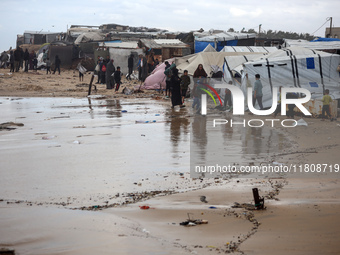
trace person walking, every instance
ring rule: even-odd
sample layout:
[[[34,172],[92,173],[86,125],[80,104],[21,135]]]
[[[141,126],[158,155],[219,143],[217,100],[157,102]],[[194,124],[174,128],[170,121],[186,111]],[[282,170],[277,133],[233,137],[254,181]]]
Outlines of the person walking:
[[[55,74],[56,70],[58,70],[58,74],[60,75],[60,70],[61,60],[60,60],[58,55],[56,55],[55,58],[55,66],[53,74]]]
[[[260,75],[258,74],[256,74],[255,77],[256,80],[254,84],[253,100],[253,104],[254,108],[257,100],[258,103],[261,111],[263,109],[262,100],[263,95],[262,90],[263,87],[260,79]]]

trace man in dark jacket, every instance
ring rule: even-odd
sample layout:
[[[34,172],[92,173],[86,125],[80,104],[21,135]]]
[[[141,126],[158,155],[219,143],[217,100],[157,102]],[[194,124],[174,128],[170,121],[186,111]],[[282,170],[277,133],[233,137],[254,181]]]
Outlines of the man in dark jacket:
[[[29,54],[30,55],[27,48],[26,49],[24,53],[25,68],[25,70],[23,71],[28,72],[29,56],[30,58]]]
[[[21,55],[20,47],[16,47],[18,48],[14,51],[14,60],[15,68],[15,72],[18,72],[20,67],[20,63]]]
[[[55,57],[55,68],[53,73],[54,75],[57,69],[58,71],[60,76],[60,69],[61,61],[58,56],[57,54]]]

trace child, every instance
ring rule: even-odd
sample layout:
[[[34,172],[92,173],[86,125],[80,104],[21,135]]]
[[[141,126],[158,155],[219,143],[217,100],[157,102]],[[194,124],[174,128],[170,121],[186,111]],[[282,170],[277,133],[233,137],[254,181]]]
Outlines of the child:
[[[182,102],[184,105],[184,99],[185,99],[189,84],[190,84],[190,77],[188,75],[188,71],[186,70],[184,70],[184,74],[180,77],[181,81],[180,86],[181,88]]]
[[[325,112],[327,113],[327,117],[331,117],[330,118],[332,122],[333,120],[330,113],[330,104],[333,100],[332,99],[329,95],[329,90],[327,89],[326,88],[325,93],[321,101],[323,102],[322,113],[322,121],[324,121],[325,116]]]
[[[114,77],[114,81],[116,85],[115,93],[116,92],[118,92],[121,82],[121,76],[122,74],[120,70],[120,69],[119,65],[113,75]]]
[[[45,62],[46,64],[46,74],[50,73],[51,75],[51,69],[50,71],[51,65],[51,63],[48,57]]]

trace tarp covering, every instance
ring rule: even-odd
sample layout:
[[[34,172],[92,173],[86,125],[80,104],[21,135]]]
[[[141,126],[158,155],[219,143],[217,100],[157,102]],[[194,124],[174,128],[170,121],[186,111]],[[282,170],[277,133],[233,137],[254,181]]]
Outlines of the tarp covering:
[[[214,65],[219,66],[221,70],[222,69],[224,62],[224,57],[227,56],[247,55],[258,54],[262,54],[260,53],[250,52],[246,53],[238,52],[199,52],[201,53],[194,54],[181,58],[176,59],[176,65],[179,70],[180,73],[183,73],[184,70],[188,70],[188,75],[193,75],[199,64],[202,64],[204,69],[208,75],[209,78],[211,75],[212,70],[211,66]]]
[[[340,55],[333,54],[296,47],[280,50],[279,50],[268,55],[260,57],[251,61],[246,61],[242,63],[243,69],[242,90],[246,93],[246,80],[244,75],[247,73],[251,84],[253,85],[255,81],[255,74],[260,74],[263,87],[263,107],[270,107],[272,103],[272,88],[281,86],[286,87],[307,88],[312,94],[312,98],[321,98],[325,89],[330,89],[330,95],[335,99],[340,98],[340,77],[337,68],[340,62]],[[225,66],[225,73],[227,68],[226,66]]]
[[[234,46],[238,45],[238,41],[246,39],[255,38],[255,34],[242,33],[228,32],[224,32],[213,34],[209,32],[204,32],[202,33],[198,32],[194,32],[195,42],[195,53],[197,53],[203,51],[209,44],[218,51],[222,50],[224,46]]]
[[[340,41],[313,41],[301,40],[284,39],[283,47],[292,47],[296,46],[298,47],[302,47],[315,50],[329,50],[340,49]]]
[[[165,65],[166,64],[162,63],[158,65],[153,71],[146,79],[144,83],[141,87],[141,89],[165,89],[166,85],[166,77],[164,73],[165,69]],[[134,87],[137,89],[140,87],[138,86]]]
[[[253,46],[226,46],[220,51],[223,52],[254,52],[269,53],[279,50],[275,47],[271,47]]]
[[[101,33],[93,32],[85,32],[87,33],[82,33],[82,34],[78,36],[74,43],[77,44],[84,42],[88,42],[92,41],[101,40],[103,39],[103,35],[99,34]]]

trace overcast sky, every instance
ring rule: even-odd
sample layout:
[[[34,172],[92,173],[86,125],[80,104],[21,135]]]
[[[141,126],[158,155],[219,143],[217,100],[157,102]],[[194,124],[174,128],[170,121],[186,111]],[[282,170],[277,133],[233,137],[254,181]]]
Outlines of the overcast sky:
[[[333,17],[333,26],[340,27],[340,0],[295,0],[275,1],[263,0],[259,1],[249,0],[236,1],[222,0],[198,0],[192,1],[168,0],[78,0],[59,0],[55,1],[29,0],[0,0],[2,15],[0,25],[1,36],[0,43],[0,51],[7,50],[11,47],[15,47],[17,34],[23,34],[25,30],[36,31],[65,32],[70,25],[92,25],[97,26],[103,24],[114,23],[124,25],[153,27],[167,29],[171,31],[188,31],[201,29],[208,30],[212,28],[226,30],[233,28],[237,31],[253,28],[257,31],[260,23],[263,30],[279,30],[292,32],[312,34],[322,26],[314,35],[324,36],[326,26],[330,25],[329,21],[322,27],[328,17]]]

